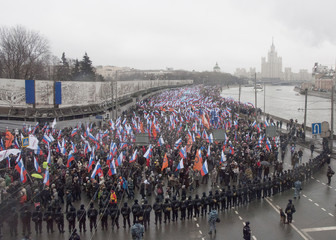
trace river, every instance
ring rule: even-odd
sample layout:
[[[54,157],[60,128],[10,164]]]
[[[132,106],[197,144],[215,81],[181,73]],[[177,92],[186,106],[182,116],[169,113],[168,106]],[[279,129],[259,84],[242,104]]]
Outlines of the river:
[[[304,123],[304,118],[305,96],[297,94],[294,90],[294,86],[266,86],[266,89],[262,90],[258,90],[257,99],[257,107],[262,109],[264,112],[264,94],[265,96],[265,112],[285,119],[297,119],[299,123]],[[308,95],[307,100],[307,126],[311,126],[312,123],[316,123],[326,121],[330,123],[331,117],[331,106],[330,99],[327,99]],[[241,87],[241,103],[249,102],[255,105],[255,93],[253,87]],[[235,87],[222,90],[221,96],[226,97],[231,97],[237,101],[239,98],[239,87]],[[335,127],[335,120],[334,125]]]

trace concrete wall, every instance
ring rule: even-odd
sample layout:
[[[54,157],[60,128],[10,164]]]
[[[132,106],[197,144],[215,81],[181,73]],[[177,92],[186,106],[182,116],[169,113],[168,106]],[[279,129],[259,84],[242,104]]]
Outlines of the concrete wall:
[[[69,81],[61,82],[62,98],[62,104],[58,106],[61,108],[73,106],[79,106],[104,103],[106,101],[110,101],[112,96],[111,91],[112,89],[111,82],[91,82]],[[178,86],[190,84],[193,84],[193,80],[137,80],[133,81],[119,81],[114,84],[114,93],[119,98],[127,97],[139,91],[148,90],[159,87],[170,86]],[[25,80],[13,79],[0,79],[0,107],[20,107],[18,108],[32,107],[32,104],[26,104],[25,88]],[[46,80],[35,80],[35,102],[36,108],[49,108],[53,107],[54,99],[54,82]]]

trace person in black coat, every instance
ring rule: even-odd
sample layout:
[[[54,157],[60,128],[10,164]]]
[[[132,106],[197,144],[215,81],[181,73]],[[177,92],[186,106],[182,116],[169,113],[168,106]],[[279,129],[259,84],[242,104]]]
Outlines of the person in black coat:
[[[102,231],[103,230],[107,230],[108,224],[109,209],[106,207],[101,203],[99,206],[99,214],[101,218]]]
[[[202,205],[202,201],[199,197],[197,193],[195,196],[195,198],[193,202],[194,206],[194,217],[199,217],[200,213],[200,209]]]
[[[187,209],[187,219],[192,219],[193,213],[194,204],[192,198],[192,196],[189,196],[187,200],[185,202]],[[181,214],[182,216],[182,213]]]
[[[158,197],[157,196],[156,201],[153,206],[153,207],[155,214],[155,224],[157,224],[158,220],[161,225],[162,220],[162,211],[163,207],[161,203],[160,202],[160,198]]]
[[[90,232],[92,232],[92,231],[93,226],[96,230],[97,226],[97,219],[98,213],[97,209],[94,208],[94,203],[91,202],[90,205],[90,207],[87,212],[87,215],[90,221]]]
[[[114,201],[113,199],[112,202],[112,203],[109,210],[109,213],[111,217],[112,223],[112,229],[114,229],[114,225],[116,225],[118,230],[119,228],[119,223],[120,209],[119,211],[118,206]]]
[[[76,217],[76,209],[72,206],[71,205],[70,211],[66,214],[66,218],[68,221],[68,228],[70,233],[75,229]]]
[[[143,206],[142,204],[143,216],[143,220],[145,229],[147,229],[147,228],[150,224],[150,213],[152,210],[152,206],[149,204],[147,199],[145,199],[144,202]]]
[[[35,211],[33,212],[32,216],[32,220],[35,224],[35,231],[37,235],[39,231],[40,235],[42,232],[42,224],[43,216],[41,211],[40,210],[40,206],[37,206]]]
[[[180,205],[180,201],[176,199],[176,196],[173,196],[173,199],[171,204],[172,206],[172,220],[173,222],[178,220],[178,212]]]
[[[7,220],[10,231],[10,235],[12,236],[16,236],[18,235],[17,231],[18,225],[18,214],[15,207],[14,206],[11,210],[11,211]]]
[[[251,234],[250,225],[249,227],[250,222],[246,221],[248,222],[245,222],[245,226],[243,228],[243,239],[246,240],[251,240]]]
[[[133,224],[135,224],[135,223],[138,218],[140,213],[141,207],[139,204],[137,198],[136,200],[135,198],[134,203],[132,207],[133,220]]]
[[[27,206],[24,206],[22,210],[20,216],[22,224],[22,235],[31,234],[31,226],[30,226],[32,214],[30,210],[29,210]]]
[[[81,233],[82,232],[82,228],[85,233],[86,231],[86,211],[84,207],[84,204],[81,204],[80,208],[77,212],[77,219],[79,223],[79,228]]]
[[[130,216],[131,210],[127,203],[128,202],[124,202],[124,206],[121,209],[121,213],[123,217],[123,228],[126,228],[126,223],[128,223],[129,228],[131,227],[130,224]]]
[[[57,225],[58,229],[60,233],[64,233],[64,215],[60,207],[59,207],[56,212],[55,215],[55,221]]]
[[[166,221],[168,220],[170,224],[171,214],[172,208],[171,204],[170,199],[166,198],[165,201],[165,203],[163,203],[164,220],[164,223],[168,222]]]
[[[52,211],[52,208],[49,206],[47,210],[44,214],[44,222],[45,220],[47,224],[46,228],[47,226],[47,233],[51,232],[52,233],[54,232],[53,227],[54,215]]]

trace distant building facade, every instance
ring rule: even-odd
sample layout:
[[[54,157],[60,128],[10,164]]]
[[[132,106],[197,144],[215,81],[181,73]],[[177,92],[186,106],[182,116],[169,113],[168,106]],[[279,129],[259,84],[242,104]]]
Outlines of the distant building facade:
[[[317,90],[323,90],[330,91],[332,88],[333,84],[335,84],[335,80],[334,78],[335,74],[335,70],[326,66],[320,65],[322,64],[315,63],[315,64],[312,71],[313,72],[313,76],[315,76],[315,83],[314,83],[316,91]]]
[[[217,61],[216,64],[213,68],[213,72],[221,72],[221,68],[219,67]]]
[[[272,43],[267,59],[264,57],[261,58],[261,75],[262,79],[270,81],[278,80],[282,79],[282,58],[278,56],[276,50],[275,52],[275,47],[273,41],[272,42]]]

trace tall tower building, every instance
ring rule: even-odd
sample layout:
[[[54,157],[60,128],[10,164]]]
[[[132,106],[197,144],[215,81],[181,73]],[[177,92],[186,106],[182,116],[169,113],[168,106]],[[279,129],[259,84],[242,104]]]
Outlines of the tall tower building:
[[[267,59],[264,57],[261,58],[261,77],[263,81],[271,82],[272,81],[277,81],[281,79],[282,79],[282,58],[278,56],[276,50],[275,52],[275,47],[272,38],[272,43]]]

